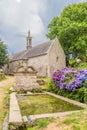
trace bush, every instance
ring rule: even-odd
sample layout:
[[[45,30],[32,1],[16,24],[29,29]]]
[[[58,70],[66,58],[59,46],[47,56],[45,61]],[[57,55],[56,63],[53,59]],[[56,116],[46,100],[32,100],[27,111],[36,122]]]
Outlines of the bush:
[[[58,92],[58,88],[54,85],[51,79],[48,81],[48,85],[47,86],[49,91],[56,93]]]
[[[87,62],[82,62],[78,64],[76,68],[78,69],[82,69],[87,68]]]
[[[74,92],[67,90],[62,90],[57,87],[56,87],[52,81],[52,79],[49,84],[48,89],[49,91],[62,96],[75,100],[76,100],[83,103],[87,103],[87,88],[83,87],[76,89],[76,91],[72,91]]]
[[[69,61],[69,65],[72,67],[76,66],[77,63],[75,58],[71,58]]]
[[[72,70],[69,68],[65,68],[67,69],[64,69],[60,71],[57,70],[57,71],[53,73],[52,79],[49,81],[48,86],[49,91],[50,91],[56,94],[67,97],[68,98],[69,98],[79,101],[83,103],[87,103],[87,69],[85,69],[78,71]],[[63,86],[62,87],[59,85],[63,84]],[[74,81],[75,79],[75,83]],[[68,89],[67,87],[68,85]]]
[[[63,90],[64,89],[65,90],[74,91],[78,88],[87,84],[86,83],[85,81],[87,81],[87,69],[83,69],[78,71],[79,70],[74,70],[70,68],[65,68],[59,71],[60,70],[58,70],[54,72],[52,76],[52,80],[56,87],[58,87]]]

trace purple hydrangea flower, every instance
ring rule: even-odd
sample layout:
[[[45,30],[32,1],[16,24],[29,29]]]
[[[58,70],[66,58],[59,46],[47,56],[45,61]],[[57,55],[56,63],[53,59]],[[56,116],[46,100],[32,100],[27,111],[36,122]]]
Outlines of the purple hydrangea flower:
[[[83,69],[79,71],[71,69],[72,68],[65,68],[59,71],[60,70],[58,70],[53,73],[52,78],[54,84],[61,89],[66,89],[71,91],[75,91],[75,89],[79,88],[83,83],[86,79],[87,81],[87,69]],[[69,83],[67,83],[68,80]]]

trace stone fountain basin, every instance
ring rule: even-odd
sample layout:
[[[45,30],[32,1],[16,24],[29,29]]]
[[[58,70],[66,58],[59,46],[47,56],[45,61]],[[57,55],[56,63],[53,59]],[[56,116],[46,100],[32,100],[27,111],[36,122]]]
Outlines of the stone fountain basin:
[[[10,96],[10,106],[9,119],[9,123],[15,124],[19,124],[19,125],[23,123],[24,122],[29,122],[29,121],[38,119],[42,118],[55,117],[59,117],[64,116],[68,114],[74,113],[75,112],[79,112],[81,109],[86,108],[87,108],[87,105],[73,100],[57,95],[54,94],[49,92],[45,92],[43,93],[33,93],[35,94],[31,93],[25,94],[20,94],[12,93]],[[19,104],[20,104],[18,100],[18,97],[22,97],[22,98],[26,96],[26,97],[29,96],[27,97],[31,96],[35,96],[38,95],[48,95],[59,100],[59,99],[65,102],[70,103],[71,106],[72,104],[77,107],[77,108],[73,110],[74,109],[69,110],[71,109],[64,111],[66,110],[62,111],[58,111],[52,112],[53,111],[49,112],[47,110],[46,114],[45,112],[33,114],[34,113],[27,115],[27,113],[25,113],[23,114],[22,110],[19,108],[21,108]],[[23,108],[26,109],[26,108],[27,107]],[[42,110],[43,112],[43,107]]]

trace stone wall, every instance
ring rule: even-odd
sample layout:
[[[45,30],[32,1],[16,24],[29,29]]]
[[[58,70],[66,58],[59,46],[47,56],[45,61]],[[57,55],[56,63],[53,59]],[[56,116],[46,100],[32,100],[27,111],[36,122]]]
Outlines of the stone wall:
[[[55,39],[49,51],[49,59],[48,57],[49,61],[49,72],[50,74],[48,75],[52,75],[52,74],[55,70],[62,69],[66,66],[66,58],[63,50],[60,44],[57,39]]]
[[[28,65],[32,66],[36,69],[38,73],[37,74],[38,77],[51,77],[52,74],[55,70],[64,68],[66,65],[66,58],[63,50],[60,44],[56,38],[51,45],[49,51],[48,49],[48,54],[36,57],[30,58],[28,61]]]
[[[60,44],[56,38],[51,45],[50,48],[51,49],[49,49],[47,54],[34,57],[28,59],[27,64],[27,66],[31,66],[34,67],[37,72],[37,76],[40,77],[51,77],[52,74],[55,70],[64,68],[66,65],[66,58],[63,50]],[[14,74],[13,72],[16,67],[20,65],[21,67],[21,65],[25,67],[26,67],[26,63],[25,60],[17,60],[19,61],[10,62],[7,66],[7,70],[4,71],[8,73],[6,74]]]
[[[17,60],[19,61],[14,61],[9,63],[4,66],[3,70],[5,74],[9,74],[13,75],[14,73],[15,68],[20,65],[20,66],[23,65],[23,60]]]
[[[47,77],[48,75],[48,55],[41,55],[43,56],[34,57],[29,59],[28,61],[28,65],[34,67],[35,69],[35,71],[36,69],[38,73],[37,74],[38,77]]]

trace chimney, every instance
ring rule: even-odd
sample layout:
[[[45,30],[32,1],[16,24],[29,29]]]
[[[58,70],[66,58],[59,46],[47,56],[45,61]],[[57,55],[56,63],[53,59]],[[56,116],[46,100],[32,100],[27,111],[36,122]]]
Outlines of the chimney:
[[[30,35],[30,30],[28,33],[28,36],[26,37],[27,43],[26,47],[27,49],[28,50],[32,48],[32,37]]]

